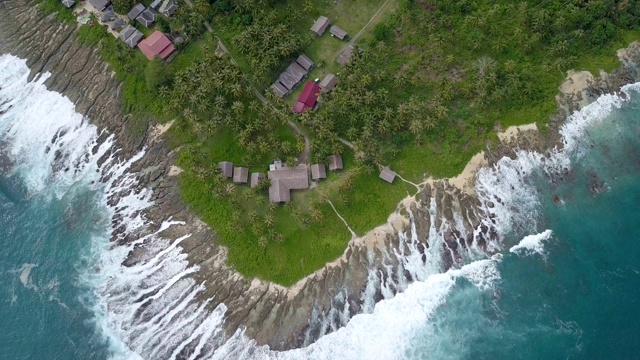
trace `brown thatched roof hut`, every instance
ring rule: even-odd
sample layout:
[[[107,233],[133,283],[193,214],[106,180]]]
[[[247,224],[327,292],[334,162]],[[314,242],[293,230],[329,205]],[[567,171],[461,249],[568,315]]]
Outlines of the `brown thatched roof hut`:
[[[301,56],[300,54],[295,62],[307,71],[310,71],[313,67],[314,66],[314,62],[307,56],[304,54],[301,54]]]
[[[346,31],[339,27],[335,25],[332,25],[330,31],[331,35],[332,35],[341,40],[343,40],[348,37],[348,33]]]
[[[322,90],[322,92],[330,92],[336,84],[337,82],[337,78],[334,74],[328,73],[322,80],[319,84]]]

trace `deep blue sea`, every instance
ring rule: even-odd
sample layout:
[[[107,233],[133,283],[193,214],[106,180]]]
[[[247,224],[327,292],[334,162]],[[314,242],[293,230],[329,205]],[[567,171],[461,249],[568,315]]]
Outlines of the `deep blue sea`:
[[[487,181],[477,189],[489,191],[487,197],[500,198],[498,224],[504,227],[504,238],[493,258],[471,259],[468,265],[413,284],[394,298],[380,302],[372,314],[354,316],[347,327],[324,337],[308,348],[278,354],[259,347],[243,356],[259,358],[398,359],[640,359],[640,153],[640,94],[631,89],[629,102],[611,98],[584,111],[563,131],[568,148],[549,160],[526,153],[478,176]],[[105,326],[119,327],[123,321],[109,321],[110,315],[97,310],[104,300],[98,288],[100,252],[111,251],[107,245],[110,212],[105,205],[103,188],[95,182],[95,165],[87,165],[79,171],[66,170],[64,164],[78,164],[95,136],[95,130],[80,132],[53,145],[52,137],[61,123],[76,130],[88,126],[65,98],[42,89],[25,91],[25,97],[8,96],[8,91],[20,92],[27,86],[15,80],[25,64],[19,60],[0,56],[0,164],[5,164],[0,183],[0,359],[104,359],[112,357],[129,358],[135,355],[119,350],[117,336],[132,329],[105,331]],[[47,145],[70,149],[61,161]],[[251,342],[238,336],[231,340],[255,348]],[[217,358],[238,358],[221,350],[215,354]],[[622,105],[605,111],[611,101]],[[170,327],[176,324],[168,320],[163,326]],[[170,357],[156,354],[149,359]]]

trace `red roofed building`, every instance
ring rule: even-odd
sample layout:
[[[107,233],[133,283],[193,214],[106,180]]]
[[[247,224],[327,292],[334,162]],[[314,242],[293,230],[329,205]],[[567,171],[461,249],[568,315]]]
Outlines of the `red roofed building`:
[[[302,92],[292,110],[297,113],[302,113],[308,110],[313,108],[317,103],[318,95],[321,90],[319,86],[314,82],[307,82]]]
[[[153,60],[153,58],[157,56],[163,60],[165,60],[169,55],[175,51],[175,48],[171,42],[163,33],[159,31],[155,31],[152,35],[138,43],[138,47],[149,60]]]

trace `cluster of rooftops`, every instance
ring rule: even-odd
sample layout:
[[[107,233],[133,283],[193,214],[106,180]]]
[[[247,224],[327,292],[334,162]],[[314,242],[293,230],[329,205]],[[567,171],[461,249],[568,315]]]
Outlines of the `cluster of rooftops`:
[[[151,5],[147,8],[142,4],[138,3],[127,13],[126,17],[117,16],[114,12],[110,0],[88,0],[88,2],[96,11],[100,12],[100,22],[109,26],[112,31],[120,31],[118,38],[132,48],[138,47],[149,60],[158,57],[165,60],[176,50],[171,41],[166,35],[157,30],[145,39],[143,33],[130,24],[129,21],[136,21],[148,29],[155,22],[159,13],[167,17],[173,16],[177,9],[177,5],[175,0],[154,0]],[[61,0],[64,5],[69,8],[75,4],[75,0]]]
[[[221,172],[224,177],[229,178],[236,184],[246,184],[249,182],[252,188],[256,187],[263,179],[268,179],[270,184],[269,191],[269,197],[270,201],[276,203],[289,202],[291,199],[291,190],[298,190],[309,189],[312,180],[316,182],[327,177],[325,164],[318,163],[310,166],[303,164],[292,167],[287,166],[277,159],[271,166],[266,175],[259,172],[253,172],[249,179],[249,172],[247,167],[234,166],[232,162],[226,161],[220,162],[219,165]],[[330,171],[336,171],[344,169],[341,155],[332,155],[328,158],[329,168]]]
[[[249,171],[247,167],[234,166],[232,162],[226,161],[220,162],[219,166],[222,176],[230,179],[237,184],[245,184],[249,183],[251,188],[257,187],[261,181],[268,179],[270,184],[269,189],[269,201],[276,203],[283,203],[291,201],[291,191],[309,189],[312,182],[317,182],[327,177],[325,164],[321,163],[317,163],[310,166],[303,164],[291,167],[287,166],[277,159],[271,166],[266,175],[260,172],[253,172],[249,178]],[[338,171],[343,169],[343,161],[341,156],[335,154],[328,157],[328,167],[329,171]],[[383,167],[378,177],[392,184],[397,174],[388,167]]]

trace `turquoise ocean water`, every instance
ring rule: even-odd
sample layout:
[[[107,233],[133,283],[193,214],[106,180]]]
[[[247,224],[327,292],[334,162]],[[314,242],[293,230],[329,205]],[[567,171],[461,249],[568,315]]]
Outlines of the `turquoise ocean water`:
[[[630,100],[587,126],[593,113],[587,111],[577,125],[564,132],[571,150],[563,154],[554,164],[561,164],[552,182],[549,178],[551,163],[525,154],[494,174],[498,179],[492,192],[506,204],[500,216],[509,224],[497,255],[472,262],[465,267],[410,285],[405,292],[378,304],[372,314],[355,316],[346,328],[326,336],[307,349],[278,353],[259,348],[243,337],[233,338],[214,355],[218,358],[236,359],[231,341],[254,350],[244,353],[244,358],[407,359],[640,359],[640,314],[640,94],[629,89]],[[114,337],[123,332],[104,333],[104,314],[95,311],[102,295],[90,275],[102,272],[99,263],[100,251],[106,251],[110,211],[105,207],[103,188],[95,183],[92,166],[78,172],[59,166],[55,156],[40,156],[37,138],[45,134],[41,127],[65,122],[73,116],[63,98],[37,91],[43,98],[34,103],[27,97],[9,101],[0,94],[0,140],[3,155],[16,161],[0,177],[0,359],[104,359],[112,357],[128,358],[134,355],[118,351]],[[0,59],[0,89],[7,89],[16,60]],[[59,146],[75,147],[68,155],[68,164],[78,164],[82,147],[91,142],[68,140]],[[51,103],[42,111],[36,109],[47,97]],[[506,178],[514,175],[513,168],[521,183]],[[150,358],[169,358],[157,354]],[[522,184],[510,190],[510,184]]]

